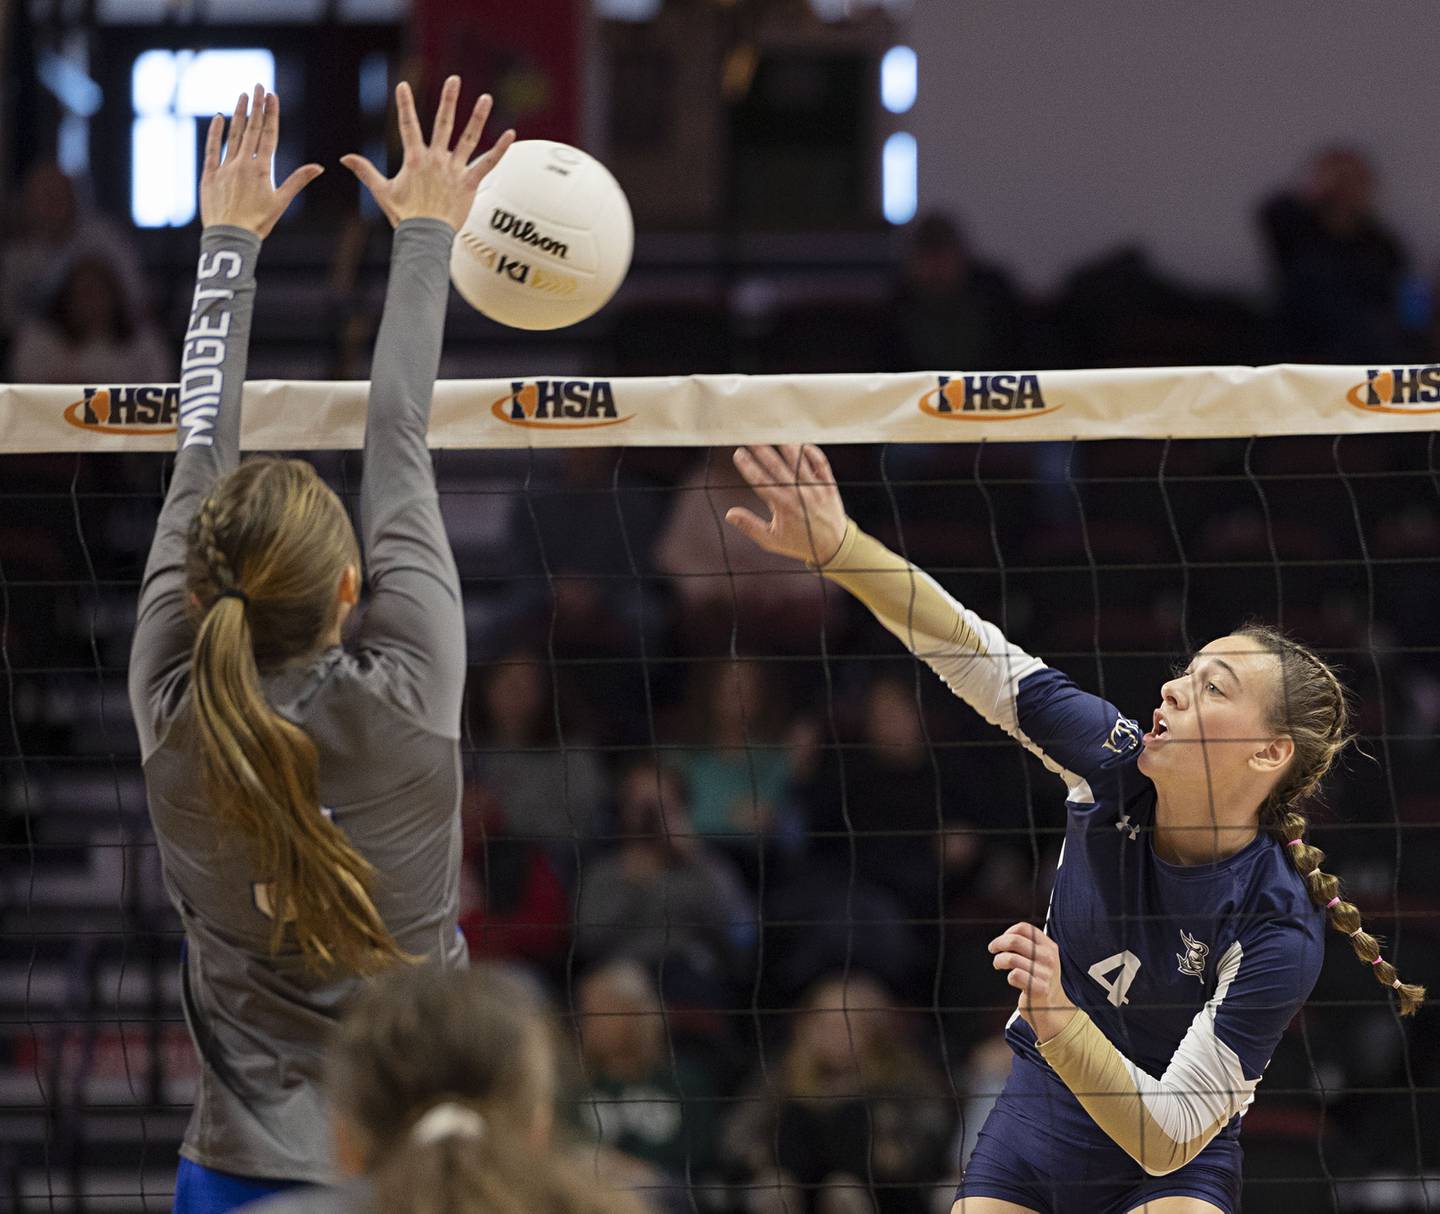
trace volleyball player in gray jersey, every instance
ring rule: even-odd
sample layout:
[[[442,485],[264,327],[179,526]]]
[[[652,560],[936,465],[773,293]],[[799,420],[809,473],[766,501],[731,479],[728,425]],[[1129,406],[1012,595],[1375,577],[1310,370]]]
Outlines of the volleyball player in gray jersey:
[[[456,927],[460,851],[458,723],[465,669],[461,588],[441,517],[426,436],[447,298],[450,245],[480,183],[514,139],[511,131],[472,163],[491,103],[482,96],[452,152],[450,145],[459,80],[445,83],[431,142],[424,143],[408,86],[396,90],[405,165],[389,181],[361,157],[344,158],[396,227],[387,299],[375,351],[365,443],[361,511],[371,602],[347,646],[341,630],[360,593],[360,553],[344,508],[307,462],[260,458],[238,463],[241,398],[260,243],[293,197],[321,170],[307,165],[275,190],[269,182],[279,123],[278,99],[257,88],[253,106],[238,105],[223,163],[218,116],[209,129],[200,197],[205,228],[183,360],[178,456],[142,583],[128,684],[167,888],[185,926],[184,1007],[202,1065],[195,1106],[183,1145],[175,1209],[219,1213],[291,1184],[333,1180],[320,1078],[327,1037],[364,977],[393,964],[425,959],[453,969],[468,959]]]

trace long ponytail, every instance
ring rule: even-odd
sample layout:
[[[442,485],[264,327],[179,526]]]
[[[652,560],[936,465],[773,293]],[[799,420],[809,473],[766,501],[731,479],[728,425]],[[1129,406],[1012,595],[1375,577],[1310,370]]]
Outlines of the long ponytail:
[[[191,686],[205,790],[219,818],[247,841],[254,870],[268,892],[272,952],[279,953],[289,930],[308,961],[369,976],[404,956],[370,896],[376,872],[320,810],[317,751],[307,734],[272,709],[260,683],[260,664],[274,665],[318,649],[333,622],[336,589],[345,565],[358,562],[353,532],[338,500],[307,463],[256,458],[223,479],[201,505],[191,531],[186,576],[195,609],[200,613],[192,655]]]
[[[1334,671],[1314,653],[1277,630],[1261,625],[1248,625],[1235,634],[1253,639],[1275,654],[1281,665],[1281,690],[1271,714],[1270,728],[1293,738],[1295,753],[1286,774],[1261,808],[1260,824],[1279,842],[1295,870],[1301,874],[1313,903],[1326,909],[1331,927],[1349,937],[1356,956],[1370,967],[1379,983],[1396,991],[1401,1016],[1413,1015],[1425,1001],[1425,987],[1403,982],[1393,964],[1382,956],[1380,940],[1364,930],[1359,909],[1342,896],[1340,879],[1320,869],[1326,854],[1303,839],[1308,823],[1300,807],[1318,792],[1323,779],[1352,738],[1346,693]]]

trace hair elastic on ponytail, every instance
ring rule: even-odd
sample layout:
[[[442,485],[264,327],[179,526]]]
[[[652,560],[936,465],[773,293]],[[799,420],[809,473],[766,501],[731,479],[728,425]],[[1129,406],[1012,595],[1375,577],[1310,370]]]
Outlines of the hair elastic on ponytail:
[[[419,1145],[429,1144],[454,1136],[479,1139],[485,1134],[485,1121],[477,1111],[454,1102],[444,1102],[431,1107],[413,1126],[410,1133],[411,1140]]]
[[[1341,899],[1338,895],[1329,900],[1326,905],[1326,909],[1333,909],[1336,905],[1340,903]]]

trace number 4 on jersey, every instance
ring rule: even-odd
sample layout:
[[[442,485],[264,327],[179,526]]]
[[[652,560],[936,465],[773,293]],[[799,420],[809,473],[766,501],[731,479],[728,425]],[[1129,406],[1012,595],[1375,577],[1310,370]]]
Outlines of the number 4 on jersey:
[[[1109,1003],[1118,1007],[1128,1002],[1128,991],[1141,967],[1141,960],[1128,950],[1103,958],[1088,969],[1088,974],[1107,991]],[[1107,978],[1117,970],[1121,972],[1113,983]]]

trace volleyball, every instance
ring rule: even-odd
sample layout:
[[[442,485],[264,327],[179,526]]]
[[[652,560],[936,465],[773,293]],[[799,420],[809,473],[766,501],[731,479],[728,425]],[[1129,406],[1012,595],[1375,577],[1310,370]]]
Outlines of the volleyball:
[[[614,295],[629,268],[633,247],[633,220],[625,194],[611,173],[597,159],[567,144],[545,140],[517,141],[479,187],[470,213],[453,246],[450,276],[461,296],[481,313],[509,327],[531,330],[555,329],[574,324],[594,314]]]

